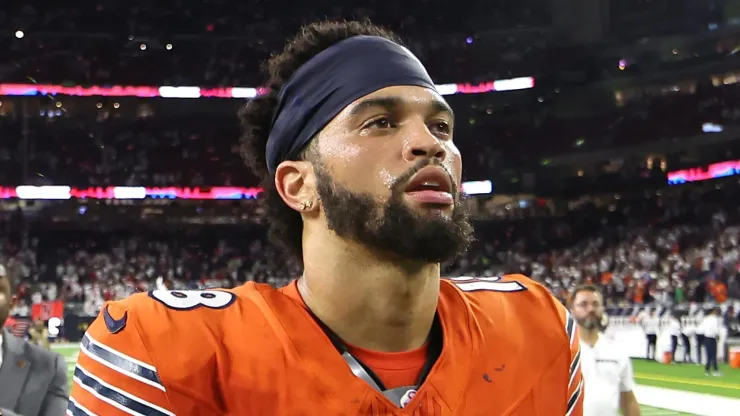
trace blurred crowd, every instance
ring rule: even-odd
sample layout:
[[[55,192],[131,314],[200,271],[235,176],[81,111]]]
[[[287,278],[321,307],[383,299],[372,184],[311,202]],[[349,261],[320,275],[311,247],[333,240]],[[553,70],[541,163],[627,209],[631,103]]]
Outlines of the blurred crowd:
[[[637,303],[645,304],[740,300],[740,213],[737,196],[740,185],[732,181],[717,187],[685,187],[656,193],[622,196],[607,203],[597,200],[584,201],[561,213],[545,208],[522,210],[510,218],[476,221],[477,241],[467,254],[444,268],[444,276],[451,277],[464,275],[491,276],[506,273],[523,273],[546,285],[561,301],[576,284],[591,283],[601,286],[610,306]],[[300,265],[290,261],[266,241],[264,228],[257,223],[242,228],[213,226],[204,228],[185,227],[175,230],[136,228],[106,231],[59,230],[30,225],[29,232],[2,241],[2,262],[19,283],[17,292],[21,300],[14,312],[19,315],[27,314],[32,303],[57,299],[81,304],[86,314],[95,314],[105,300],[122,298],[136,292],[160,288],[191,289],[234,286],[249,281],[265,282],[280,287],[301,274]]]
[[[294,33],[300,25],[326,17],[367,18],[402,33],[416,53],[434,63],[445,63],[444,70],[435,74],[439,82],[466,82],[466,73],[481,76],[479,63],[485,62],[500,70],[514,70],[525,54],[534,55],[543,45],[545,37],[538,29],[547,26],[551,21],[549,0],[526,0],[514,4],[501,0],[470,3],[465,6],[438,0],[388,3],[374,0],[358,6],[346,1],[325,0],[286,7],[281,2],[267,0],[236,3],[219,0],[204,1],[172,0],[155,4],[138,1],[121,4],[108,0],[85,1],[65,6],[42,0],[11,4],[0,16],[3,27],[24,30],[22,39],[5,39],[0,45],[5,60],[0,66],[0,78],[10,81],[69,82],[80,84],[98,84],[238,86],[257,86],[261,80],[256,77],[259,63],[281,46],[288,34]],[[508,29],[521,32],[532,29],[532,36],[520,33],[515,37],[507,33]]]
[[[0,36],[0,82],[135,85],[259,86],[264,80],[258,76],[259,63],[280,49],[287,36],[302,24],[324,16],[366,18],[399,31],[438,83],[474,83],[523,76],[535,76],[535,89],[521,93],[456,95],[447,97],[457,114],[456,141],[466,159],[465,180],[502,180],[495,176],[507,171],[525,171],[544,164],[552,156],[657,141],[669,146],[677,140],[734,128],[740,116],[737,77],[704,76],[670,85],[635,84],[625,89],[560,89],[569,77],[582,79],[581,84],[611,78],[614,74],[637,76],[666,68],[647,66],[646,61],[699,64],[707,53],[736,60],[735,40],[685,42],[666,59],[646,58],[662,51],[641,51],[642,58],[618,59],[605,49],[600,54],[585,48],[552,45],[550,0],[524,0],[515,4],[501,0],[473,2],[465,6],[436,0],[381,5],[378,0],[367,2],[361,7],[336,0],[326,0],[289,7],[267,0],[245,2],[170,0],[156,5],[139,1],[122,5],[110,0],[81,1],[71,6],[40,0],[9,5],[0,15],[2,27],[20,30],[24,36]],[[158,108],[161,102],[107,99],[81,99],[59,96],[38,98],[39,102],[25,106],[10,97],[0,102],[0,148],[0,179],[2,186],[60,184],[82,187],[103,185],[194,186],[253,186],[257,183],[240,161],[235,99],[219,116],[162,115]],[[212,109],[215,100],[194,100],[187,105]]]
[[[20,108],[0,116],[0,163],[13,168],[0,170],[0,182],[6,185],[59,184],[82,187],[107,185],[146,186],[256,186],[257,182],[242,163],[239,155],[237,105],[224,105],[221,115],[203,117],[159,116],[153,106],[144,102],[138,104],[128,103],[122,105],[138,107],[130,117],[117,116],[110,104],[95,114],[68,114],[61,111],[50,116],[55,106],[24,121]],[[457,144],[465,158],[465,180],[486,180],[508,168],[520,169],[539,165],[548,157],[566,153],[574,154],[653,141],[668,146],[680,139],[712,134],[737,127],[740,117],[739,84],[719,84],[715,87],[707,79],[707,83],[654,95],[646,92],[625,98],[623,106],[612,111],[574,120],[551,112],[545,104],[531,112],[508,116],[492,109],[488,101],[497,99],[493,94],[449,98],[459,118],[456,129]],[[208,101],[202,106],[213,106]]]
[[[18,33],[0,38],[0,82],[141,85],[259,86],[258,67],[301,24],[324,16],[365,17],[399,31],[438,83],[472,83],[523,76],[536,76],[535,89],[519,93],[458,95],[448,97],[457,117],[456,142],[465,158],[465,180],[485,180],[509,170],[519,174],[557,154],[585,152],[660,140],[667,149],[677,140],[736,128],[740,114],[737,76],[700,76],[673,84],[634,83],[632,87],[562,91],[554,68],[569,65],[575,49],[551,48],[551,14],[546,0],[480,1],[464,5],[437,0],[391,3],[374,0],[359,8],[344,1],[326,0],[290,6],[269,0],[243,2],[172,0],[157,3],[96,0],[66,4],[34,0],[9,5],[0,14],[1,27]],[[445,266],[445,276],[486,276],[520,271],[543,283],[561,299],[577,283],[590,282],[603,286],[609,304],[740,300],[738,245],[740,217],[736,182],[716,187],[694,187],[585,199],[564,204],[548,203],[494,208],[475,217],[478,241],[465,256]],[[235,101],[220,100],[122,100],[102,98],[42,97],[34,102],[3,98],[0,107],[0,185],[145,186],[257,186],[240,159]],[[250,226],[161,228],[144,226],[94,231],[52,229],[42,221],[29,220],[22,232],[0,233],[0,261],[17,279],[18,314],[25,314],[33,303],[56,299],[83,305],[85,313],[94,314],[104,301],[151,289],[229,287],[251,280],[280,286],[301,274],[300,265],[288,261],[268,243],[258,214]],[[636,75],[650,71],[643,63],[614,59],[605,52],[588,67],[596,72]],[[584,82],[607,79],[574,65],[572,74]],[[727,52],[708,40],[704,47],[722,58]],[[686,50],[670,54],[698,58],[700,54]],[[164,102],[174,103],[166,115],[158,113]],[[176,107],[187,108],[191,115],[177,114]],[[18,223],[5,219],[0,225],[7,228]]]
[[[390,3],[374,0],[363,1],[361,5],[339,0],[324,0],[288,6],[273,0],[259,0],[237,3],[220,0],[169,0],[155,4],[138,0],[121,4],[108,0],[87,0],[64,6],[47,0],[32,0],[9,5],[0,12],[0,23],[3,29],[0,38],[0,78],[3,82],[93,84],[235,86],[258,86],[261,80],[257,75],[260,62],[282,47],[283,42],[303,24],[327,17],[355,19],[368,18],[401,34],[412,51],[434,70],[431,75],[440,83],[475,82],[534,75],[562,68],[575,71],[576,77],[622,76],[648,73],[653,70],[723,60],[729,51],[708,41],[689,47],[664,60],[661,52],[642,53],[618,69],[617,62],[623,56],[612,56],[603,47],[574,49],[565,47],[567,23],[554,24],[552,0],[524,0],[514,3],[503,0],[474,1],[463,4],[439,0],[424,0]],[[719,15],[708,19],[700,15],[715,8],[702,2],[680,2],[664,10],[661,2],[639,1],[613,1],[610,22],[604,22],[614,33],[640,46],[651,36],[682,30],[686,33],[711,30],[706,21],[716,30],[726,20]],[[693,23],[694,28],[673,25],[675,18]],[[622,29],[643,28],[632,34]]]
[[[667,148],[681,139],[703,135],[709,135],[737,127],[740,119],[739,85],[734,83],[725,85],[723,80],[717,78],[715,87],[707,77],[699,83],[691,83],[685,86],[665,86],[661,89],[638,89],[617,93],[616,101],[617,107],[605,112],[576,117],[562,114],[562,102],[548,107],[547,102],[527,114],[522,114],[527,110],[505,117],[497,116],[490,108],[477,104],[471,111],[475,112],[471,134],[482,139],[475,144],[476,168],[490,171],[508,162],[515,166],[525,166],[541,163],[544,157],[565,154],[587,153],[609,148],[626,147],[648,142],[659,142]],[[480,101],[485,97],[475,97]],[[584,110],[576,109],[576,113]]]
[[[24,170],[21,162],[25,144],[11,132],[19,133],[19,121],[0,117],[0,123],[9,133],[0,154],[0,162],[17,168],[4,170],[0,177],[5,184],[59,184],[77,186],[175,186],[185,184],[192,186],[227,186],[240,184],[257,185],[239,156],[239,132],[234,111],[228,119],[231,123],[221,126],[206,119],[202,121],[164,119],[114,119],[99,120],[74,117],[49,119],[37,118],[28,135],[27,163]]]
[[[614,195],[606,199],[585,199],[570,203],[563,214],[546,215],[548,210],[530,209],[503,220],[479,223],[477,229],[479,240],[468,256],[447,267],[447,275],[499,275],[507,273],[523,273],[544,284],[561,300],[565,301],[568,293],[578,284],[589,283],[601,287],[608,305],[696,302],[710,301],[723,302],[729,298],[740,299],[739,251],[740,215],[736,193],[740,186],[736,181],[716,185],[712,184],[654,191],[636,191],[631,195]]]
[[[424,0],[425,8],[420,8],[418,3],[402,3],[389,5],[377,0],[367,1],[360,5],[336,0],[321,0],[306,4],[296,4],[287,9],[283,3],[270,0],[251,1],[239,4],[223,0],[192,1],[188,0],[168,0],[156,4],[135,0],[124,6],[112,0],[82,1],[68,8],[46,0],[32,0],[19,4],[9,5],[3,16],[8,25],[40,32],[163,34],[188,34],[193,35],[213,33],[226,36],[247,35],[252,27],[263,27],[268,35],[294,31],[301,24],[328,16],[352,16],[356,18],[368,17],[381,24],[394,26],[409,33],[432,34],[442,32],[446,33],[485,28],[514,28],[524,26],[542,26],[550,23],[550,2],[541,0],[526,0],[515,6],[503,0],[495,0],[471,4],[464,7],[434,0]]]

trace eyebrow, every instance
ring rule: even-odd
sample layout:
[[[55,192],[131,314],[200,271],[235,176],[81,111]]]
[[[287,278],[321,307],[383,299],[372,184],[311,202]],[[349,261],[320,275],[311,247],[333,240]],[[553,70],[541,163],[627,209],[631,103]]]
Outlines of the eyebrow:
[[[353,117],[371,108],[381,107],[389,111],[392,111],[404,106],[408,102],[400,97],[380,97],[378,98],[368,98],[356,104],[352,109],[349,116]],[[444,100],[434,99],[426,103],[430,108],[432,114],[443,113],[447,113],[454,118],[454,113],[452,109]]]

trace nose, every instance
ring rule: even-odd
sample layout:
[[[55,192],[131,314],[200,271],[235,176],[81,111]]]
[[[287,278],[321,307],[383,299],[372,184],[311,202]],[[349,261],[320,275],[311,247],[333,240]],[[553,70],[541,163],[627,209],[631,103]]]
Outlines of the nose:
[[[444,161],[447,156],[447,152],[444,145],[443,141],[436,137],[430,132],[428,127],[424,123],[420,122],[409,127],[404,145],[403,156],[406,161],[413,162],[420,158],[432,158],[436,159],[440,162]]]

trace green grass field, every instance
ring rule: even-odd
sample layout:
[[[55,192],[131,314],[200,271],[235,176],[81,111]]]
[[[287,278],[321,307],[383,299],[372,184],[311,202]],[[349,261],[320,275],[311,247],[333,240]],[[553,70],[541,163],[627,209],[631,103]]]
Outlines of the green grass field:
[[[651,361],[636,359],[633,363],[634,374],[636,383],[645,386],[651,386],[675,390],[707,394],[732,398],[740,399],[740,370],[733,369],[726,365],[720,365],[721,377],[705,376],[703,366],[694,364],[675,364],[667,365]],[[642,412],[643,416],[693,415],[689,413],[684,413],[642,406]]]
[[[641,406],[642,416],[695,416],[688,413],[684,413],[663,409],[655,408],[647,406]]]
[[[669,389],[694,392],[740,399],[740,370],[734,370],[725,365],[719,367],[724,376],[718,377],[705,376],[703,366],[688,364],[678,364],[666,365],[655,362],[643,360],[633,360],[633,364],[636,382],[641,385],[659,387]],[[79,346],[72,344],[58,344],[53,346],[53,349],[63,355],[67,361],[70,384],[72,381],[72,375],[79,350]],[[641,406],[643,416],[693,416],[689,413],[685,413],[645,406]]]
[[[720,365],[721,377],[705,376],[703,366],[691,364],[676,364],[666,365],[644,360],[633,360],[634,375],[637,383],[644,385],[701,393],[740,399],[740,371],[732,369],[726,365]]]

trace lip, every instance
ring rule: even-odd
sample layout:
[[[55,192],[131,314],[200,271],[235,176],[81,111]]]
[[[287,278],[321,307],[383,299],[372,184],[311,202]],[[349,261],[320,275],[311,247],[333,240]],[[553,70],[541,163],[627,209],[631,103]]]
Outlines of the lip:
[[[452,182],[450,176],[442,169],[437,167],[429,166],[418,171],[410,180],[406,188],[406,192],[413,192],[413,189],[422,185],[426,182],[434,182],[439,184],[439,188],[433,191],[436,192],[452,193]]]

